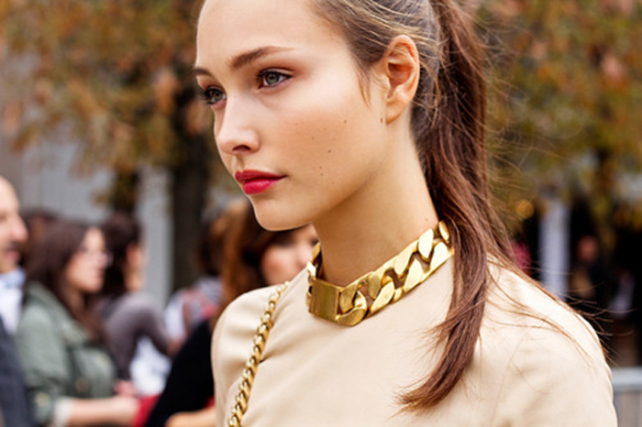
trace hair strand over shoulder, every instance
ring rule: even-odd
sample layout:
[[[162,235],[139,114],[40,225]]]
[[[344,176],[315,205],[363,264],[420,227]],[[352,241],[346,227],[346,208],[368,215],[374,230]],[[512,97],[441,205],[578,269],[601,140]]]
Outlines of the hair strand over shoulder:
[[[402,396],[401,400],[408,409],[422,410],[432,407],[444,399],[455,387],[473,358],[481,327],[487,292],[491,280],[488,259],[492,257],[504,265],[511,265],[506,231],[492,206],[488,185],[485,137],[486,83],[482,67],[484,48],[476,35],[472,17],[454,0],[317,0],[315,4],[322,16],[344,33],[357,63],[364,75],[368,75],[369,67],[381,58],[391,40],[398,35],[408,35],[416,43],[421,63],[420,81],[412,110],[412,124],[418,152],[424,169],[425,178],[439,217],[449,223],[455,249],[455,267],[454,287],[447,318],[436,328],[437,337],[445,349],[435,369],[414,389]]]

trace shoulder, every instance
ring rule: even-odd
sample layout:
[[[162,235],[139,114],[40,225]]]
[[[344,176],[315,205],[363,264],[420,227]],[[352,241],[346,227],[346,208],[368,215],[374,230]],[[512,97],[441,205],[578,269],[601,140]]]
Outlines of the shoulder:
[[[46,306],[30,303],[28,302],[23,309],[17,333],[21,330],[30,330],[34,329],[45,330],[52,330],[56,320],[52,314],[50,309],[49,311]]]
[[[220,341],[228,340],[244,340],[245,345],[249,347],[251,343],[244,339],[249,336],[250,340],[254,335],[263,315],[270,297],[276,290],[278,286],[269,286],[262,288],[256,289],[240,296],[230,303],[225,309],[218,320],[215,329],[213,337],[213,344]],[[300,281],[301,273],[293,281],[283,293],[283,296],[277,306],[279,309],[283,308],[285,297],[288,293],[299,285],[295,282]]]
[[[117,302],[121,311],[130,313],[134,313],[138,316],[146,316],[160,314],[160,312],[147,295],[139,291],[137,292],[130,292],[120,297],[120,301]]]
[[[490,287],[486,308],[485,321],[485,326],[489,329],[502,332],[505,338],[515,338],[521,342],[526,336],[538,340],[551,340],[555,342],[560,350],[573,350],[604,359],[602,349],[596,333],[586,320],[566,304],[548,293],[536,282],[528,280],[509,270],[500,268],[493,268],[493,282]]]
[[[251,344],[251,340],[260,322],[260,318],[264,310],[270,295],[275,290],[271,287],[257,289],[242,295],[230,303],[222,313],[216,325],[213,338],[213,350],[222,349],[227,349],[229,345],[241,345],[245,344],[245,353],[247,353]]]
[[[66,312],[59,302],[55,298],[52,294],[39,284],[35,283],[31,283],[26,291],[24,308],[23,306],[20,322],[21,326],[19,328],[26,328],[35,327],[39,328],[50,329],[56,324],[66,319]]]
[[[65,326],[69,325],[71,320],[68,316],[60,312],[62,309],[52,301],[48,301],[47,298],[41,299],[37,296],[27,300],[23,309],[19,324],[14,337],[16,345],[22,357],[31,357],[36,352],[41,354],[44,347],[49,356],[54,356],[56,349],[62,346],[65,341],[65,337],[62,332]]]
[[[254,336],[270,296],[274,291],[274,287],[266,287],[243,294],[228,305],[217,322],[211,344],[211,359],[215,382],[215,393],[218,406],[225,408],[228,395],[231,391],[234,383],[240,376],[252,348]]]
[[[147,295],[142,291],[135,291],[133,292],[129,292],[120,297],[123,298],[123,304],[134,306],[141,308],[155,308],[155,307],[148,295]]]
[[[565,419],[572,425],[615,425],[615,416],[612,399],[611,373],[606,361],[597,335],[588,323],[564,303],[549,295],[535,283],[529,281],[508,270],[498,269],[494,273],[495,282],[490,291],[479,343],[478,362],[496,374],[499,401],[503,402],[502,407],[496,409],[498,417],[518,418],[529,425],[547,425]]]

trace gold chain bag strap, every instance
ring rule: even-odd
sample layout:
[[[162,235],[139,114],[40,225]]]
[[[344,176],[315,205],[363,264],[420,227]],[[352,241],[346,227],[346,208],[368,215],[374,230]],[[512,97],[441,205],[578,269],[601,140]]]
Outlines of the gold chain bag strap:
[[[454,254],[450,239],[450,234],[445,222],[441,221],[436,228],[427,231],[397,255],[386,262],[376,270],[368,273],[346,286],[338,286],[318,278],[322,260],[319,244],[314,248],[312,263],[308,264],[309,287],[307,296],[309,312],[317,316],[345,326],[354,326],[364,319],[376,313],[386,306],[395,302],[429,277]]]
[[[261,317],[261,323],[258,328],[253,340],[253,347],[250,356],[246,362],[238,392],[235,398],[232,409],[232,414],[228,420],[228,426],[235,427],[241,426],[241,422],[248,405],[251,390],[257,370],[262,358],[263,353],[269,333],[273,325],[273,317],[276,306],[276,304],[289,283],[287,281],[284,285],[279,285],[276,289],[270,296],[264,312]]]

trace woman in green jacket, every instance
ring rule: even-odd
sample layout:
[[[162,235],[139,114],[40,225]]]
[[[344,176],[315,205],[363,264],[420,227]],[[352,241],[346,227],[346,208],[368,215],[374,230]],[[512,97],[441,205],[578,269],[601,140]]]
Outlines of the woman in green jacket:
[[[71,425],[130,425],[138,409],[138,399],[124,391],[116,396],[115,370],[105,346],[105,336],[101,322],[93,311],[95,296],[101,289],[104,271],[111,258],[105,250],[104,237],[99,229],[74,222],[61,222],[55,225],[35,250],[27,268],[27,285],[24,310],[15,338],[37,422],[42,425],[66,426]]]

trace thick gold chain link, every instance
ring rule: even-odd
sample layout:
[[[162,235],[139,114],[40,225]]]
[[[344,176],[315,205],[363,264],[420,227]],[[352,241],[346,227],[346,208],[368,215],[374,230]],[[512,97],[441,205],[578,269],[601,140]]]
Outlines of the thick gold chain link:
[[[309,286],[307,297],[310,312],[320,317],[345,326],[354,326],[364,319],[374,314],[387,305],[395,302],[419,284],[423,282],[452,256],[454,252],[450,240],[450,233],[445,223],[441,221],[436,229],[428,230],[396,256],[385,263],[374,272],[370,272],[346,286],[338,286],[318,278],[317,274],[321,261],[320,245],[315,246],[312,261],[308,264]]]
[[[289,283],[287,281],[284,285],[279,285],[276,289],[270,296],[264,312],[261,317],[261,321],[253,340],[253,345],[250,356],[246,362],[238,392],[233,403],[232,410],[232,414],[228,420],[228,426],[233,427],[240,427],[244,415],[247,408],[248,402],[256,373],[263,354],[268,337],[273,324],[273,316],[276,308],[276,304]]]
[[[320,261],[320,245],[315,246],[312,262],[308,265],[309,281],[310,285],[307,296],[310,313],[343,325],[352,326],[377,312],[387,305],[396,301],[426,279],[452,256],[454,252],[450,242],[450,235],[446,225],[442,220],[436,230],[428,230],[417,240],[404,249],[401,253],[385,263],[378,269],[363,276],[347,286],[341,287],[324,281],[316,277]],[[259,326],[253,340],[253,347],[249,358],[246,362],[238,392],[232,407],[232,414],[228,420],[228,427],[240,427],[245,413],[256,373],[273,323],[273,317],[277,302],[289,283],[277,287],[270,296]]]

